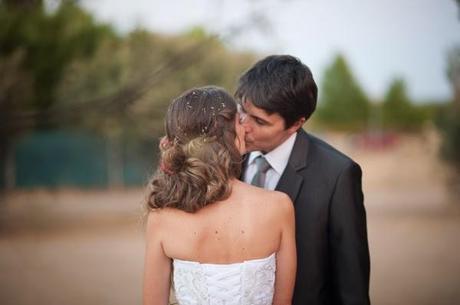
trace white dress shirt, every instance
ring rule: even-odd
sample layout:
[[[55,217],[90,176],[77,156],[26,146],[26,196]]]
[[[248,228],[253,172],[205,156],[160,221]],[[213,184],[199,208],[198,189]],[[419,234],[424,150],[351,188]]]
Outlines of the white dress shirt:
[[[296,139],[297,133],[293,133],[290,137],[277,147],[268,153],[264,155],[259,151],[255,151],[250,153],[243,180],[250,184],[257,170],[255,160],[258,156],[263,155],[271,167],[267,172],[264,187],[265,189],[274,190],[276,187],[281,176],[283,172],[286,167]]]

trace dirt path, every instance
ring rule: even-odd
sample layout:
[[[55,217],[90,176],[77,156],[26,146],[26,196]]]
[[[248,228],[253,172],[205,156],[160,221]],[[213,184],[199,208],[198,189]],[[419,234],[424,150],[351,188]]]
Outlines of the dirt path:
[[[5,305],[60,304],[141,304],[141,279],[143,251],[142,239],[133,228],[114,228],[110,230],[95,231],[88,234],[40,234],[2,238],[0,242],[0,295],[1,303]]]
[[[142,190],[130,191],[92,192],[71,191],[47,192],[39,191],[10,194],[0,208],[0,304],[5,305],[65,305],[141,304],[143,256],[143,236],[139,220],[140,212],[139,205],[143,197]],[[374,152],[348,151],[363,167],[364,187],[368,220],[368,231],[372,264],[370,293],[374,305],[425,304],[449,305],[460,304],[460,206],[449,198],[441,182],[443,177],[439,164],[433,161],[432,149],[423,140],[418,148],[412,143],[407,146],[402,145],[390,152]]]
[[[2,305],[63,304],[71,305],[84,304],[90,305],[103,304],[140,304],[141,300],[142,268],[143,264],[143,241],[141,229],[135,224],[112,225],[101,228],[87,228],[82,231],[69,230],[60,232],[27,233],[4,235],[0,238],[0,297]],[[408,304],[427,304],[449,305],[458,304],[460,297],[459,285],[460,281],[460,242],[460,213],[456,209],[440,211],[427,211],[416,214],[392,211],[384,211],[368,207],[368,229],[372,262],[371,293],[372,303],[377,305]]]

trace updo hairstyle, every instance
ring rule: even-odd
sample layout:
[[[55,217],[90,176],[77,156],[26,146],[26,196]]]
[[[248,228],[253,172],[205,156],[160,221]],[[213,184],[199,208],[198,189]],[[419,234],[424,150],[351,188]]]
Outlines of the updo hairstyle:
[[[150,184],[151,189],[148,198],[148,208],[153,209],[168,207],[180,209],[189,212],[195,212],[206,205],[229,198],[231,190],[229,183],[230,179],[239,177],[241,172],[241,156],[235,144],[236,133],[235,128],[235,119],[237,108],[235,101],[224,89],[212,86],[189,89],[173,101],[168,109],[165,121],[166,136],[160,142],[161,157],[159,166]]]

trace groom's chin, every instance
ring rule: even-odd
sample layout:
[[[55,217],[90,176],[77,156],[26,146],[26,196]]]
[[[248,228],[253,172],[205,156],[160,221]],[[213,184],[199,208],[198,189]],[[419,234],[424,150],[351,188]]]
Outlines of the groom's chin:
[[[246,150],[246,153],[250,153],[250,152],[258,150],[257,149],[257,148],[253,146],[249,143],[246,143],[246,148],[245,146]]]

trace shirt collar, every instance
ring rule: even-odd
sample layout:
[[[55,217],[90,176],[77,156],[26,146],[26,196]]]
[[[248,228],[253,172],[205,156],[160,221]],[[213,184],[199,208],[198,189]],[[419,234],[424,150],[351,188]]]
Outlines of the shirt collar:
[[[295,142],[297,134],[297,132],[295,132],[287,139],[284,142],[268,153],[264,155],[262,153],[261,151],[255,151],[250,153],[248,161],[248,165],[252,164],[258,156],[263,155],[274,170],[280,175],[282,174],[287,164]]]

